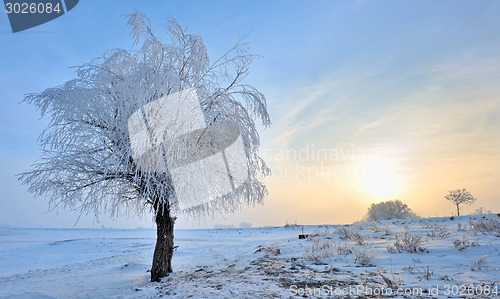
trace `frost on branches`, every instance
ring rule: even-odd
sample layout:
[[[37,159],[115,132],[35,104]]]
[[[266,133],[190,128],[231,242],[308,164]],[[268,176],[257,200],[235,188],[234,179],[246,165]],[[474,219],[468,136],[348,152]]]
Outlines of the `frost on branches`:
[[[399,200],[390,200],[392,201],[381,202],[376,204],[372,204],[369,209],[363,220],[366,221],[375,221],[395,219],[407,219],[416,218],[419,216],[411,210],[408,206]]]
[[[182,213],[191,216],[211,215],[217,211],[232,212],[243,206],[261,203],[268,191],[258,178],[269,174],[269,169],[258,153],[260,142],[255,120],[260,120],[265,127],[271,125],[264,95],[252,86],[242,83],[255,56],[248,53],[247,45],[240,42],[218,59],[211,63],[201,36],[189,34],[172,19],[168,26],[169,41],[165,43],[153,34],[149,20],[141,12],[129,16],[129,23],[137,50],[112,50],[77,69],[77,78],[57,87],[27,96],[24,101],[35,106],[51,121],[40,137],[42,159],[31,170],[20,175],[21,180],[35,195],[48,197],[50,206],[67,208],[85,214],[109,213],[113,217],[123,214],[136,213],[140,215],[152,211],[157,225],[158,234],[151,274],[152,281],[158,281],[172,271],[171,262],[173,251],[173,227],[176,216]],[[244,165],[246,179],[235,184],[229,193],[221,192],[207,200],[191,198],[189,204],[183,205],[174,187],[195,189],[207,183],[205,175],[194,175],[189,171],[175,185],[166,159],[167,171],[151,171],[135,161],[129,131],[129,121],[135,112],[145,113],[145,107],[157,100],[187,90],[195,91],[204,122],[202,129],[193,127],[187,122],[186,133],[201,134],[199,138],[190,137],[188,143],[177,143],[176,151],[185,153],[193,150],[193,140],[204,143],[201,148],[218,144],[229,145],[217,139],[216,128],[236,129],[234,137],[240,139]],[[158,145],[156,154],[167,156],[169,136],[163,135],[166,130],[158,130],[148,137]],[[168,120],[164,114],[158,114],[155,118],[168,127]],[[189,110],[183,119],[195,119]],[[179,107],[161,107],[167,112]],[[220,152],[222,148],[211,149],[213,154]],[[186,158],[174,155],[178,161]]]

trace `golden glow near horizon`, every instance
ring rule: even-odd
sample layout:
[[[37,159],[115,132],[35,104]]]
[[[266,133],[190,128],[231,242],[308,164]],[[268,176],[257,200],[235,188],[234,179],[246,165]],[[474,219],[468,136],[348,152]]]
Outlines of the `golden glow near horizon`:
[[[365,162],[360,166],[364,171],[364,175],[359,179],[360,183],[359,188],[370,197],[383,200],[389,198],[393,198],[402,188],[402,179],[400,175],[396,173],[396,166],[388,160],[377,160]]]
[[[266,180],[270,193],[269,199],[275,206],[293,204],[294,209],[284,213],[277,224],[288,220],[311,224],[334,223],[348,223],[362,219],[371,203],[399,199],[423,217],[434,216],[449,216],[454,212],[453,207],[444,197],[450,189],[467,188],[479,199],[473,205],[464,207],[467,213],[472,213],[479,207],[498,213],[500,188],[497,183],[500,165],[500,87],[496,82],[500,74],[498,66],[500,59],[456,56],[439,65],[423,66],[415,73],[423,78],[404,87],[396,84],[402,78],[383,78],[385,86],[380,83],[382,70],[374,70],[367,75],[345,72],[335,72],[322,82],[286,95],[292,105],[274,114],[276,126],[264,134],[266,151],[296,152],[296,155],[275,155],[278,159],[266,159],[274,171],[270,180]],[[292,177],[280,175],[286,169]]]

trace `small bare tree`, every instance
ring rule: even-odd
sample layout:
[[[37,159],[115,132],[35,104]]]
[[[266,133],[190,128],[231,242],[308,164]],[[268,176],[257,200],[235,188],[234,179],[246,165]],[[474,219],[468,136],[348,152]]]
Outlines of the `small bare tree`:
[[[445,196],[446,199],[450,201],[455,205],[456,205],[457,211],[457,216],[460,216],[460,210],[459,206],[462,204],[471,204],[476,201],[476,198],[471,195],[469,191],[464,188],[462,189],[450,190],[448,195]]]
[[[139,12],[129,16],[128,23],[131,27],[135,45],[141,44],[137,50],[115,49],[77,69],[77,78],[57,87],[26,96],[25,102],[35,105],[43,116],[49,117],[50,122],[40,138],[42,158],[31,170],[20,175],[20,179],[34,195],[48,197],[50,206],[67,208],[85,215],[107,213],[113,216],[132,213],[142,215],[152,212],[157,226],[157,238],[151,272],[151,281],[159,281],[173,271],[171,264],[174,247],[174,222],[177,215],[183,213],[191,216],[212,215],[217,212],[232,212],[244,205],[261,204],[268,191],[257,177],[269,174],[269,169],[258,154],[260,142],[255,120],[260,119],[265,127],[271,125],[264,95],[253,87],[242,83],[255,56],[248,53],[248,46],[240,42],[218,59],[211,63],[201,36],[189,34],[173,20],[168,25],[169,42],[165,43],[153,34],[148,18]],[[142,125],[148,128],[153,124],[142,121],[152,113],[164,123],[167,114],[161,114],[159,110],[167,112],[185,107],[182,102],[176,107],[167,106],[160,109],[150,109],[157,100],[187,90],[196,94],[204,130],[187,131],[191,141],[205,140],[205,148],[213,145],[213,140],[206,141],[212,128],[221,127],[232,128],[242,146],[239,155],[243,160],[239,169],[244,169],[244,179],[235,184],[230,175],[232,191],[207,201],[190,198],[190,203],[183,206],[170,170],[150,171],[139,164],[131,144],[134,139],[130,125],[136,129]],[[183,179],[180,186],[187,190],[197,189],[204,177],[192,175]],[[139,141],[160,139],[160,146],[156,154],[168,151],[162,135],[172,127],[166,124],[165,129]],[[222,149],[211,147],[211,154],[220,154]],[[183,165],[193,161],[178,157]],[[200,167],[193,167],[193,172],[203,171]]]

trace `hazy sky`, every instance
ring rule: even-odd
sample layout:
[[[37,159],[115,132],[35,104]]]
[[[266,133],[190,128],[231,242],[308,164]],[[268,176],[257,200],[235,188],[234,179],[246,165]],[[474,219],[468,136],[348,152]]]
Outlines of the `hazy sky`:
[[[84,0],[64,16],[38,27],[15,34],[11,32],[6,12],[0,13],[0,98],[2,102],[0,113],[0,157],[2,165],[0,172],[0,225],[39,227],[72,227],[79,215],[63,210],[48,212],[45,198],[34,199],[14,176],[25,170],[40,157],[37,139],[47,122],[30,106],[19,103],[25,94],[59,85],[75,77],[73,66],[81,65],[113,48],[130,48],[132,44],[125,18],[126,14],[141,11],[148,15],[158,36],[163,37],[166,18],[171,17],[203,37],[212,59],[222,54],[246,34],[252,52],[263,56],[253,64],[248,82],[266,94],[273,125],[262,132],[262,152],[274,174],[265,180],[271,193],[263,206],[245,208],[236,214],[204,219],[178,219],[177,228],[212,227],[216,224],[233,225],[248,222],[254,226],[279,225],[296,221],[301,224],[348,223],[361,219],[371,203],[399,198],[422,216],[444,216],[455,212],[453,205],[443,198],[449,189],[468,188],[478,199],[475,204],[464,208],[465,213],[480,207],[498,212],[500,187],[500,1],[112,1]],[[99,223],[90,215],[80,217],[77,227],[107,226],[122,227],[153,227],[149,218],[121,217],[114,221],[102,214]]]

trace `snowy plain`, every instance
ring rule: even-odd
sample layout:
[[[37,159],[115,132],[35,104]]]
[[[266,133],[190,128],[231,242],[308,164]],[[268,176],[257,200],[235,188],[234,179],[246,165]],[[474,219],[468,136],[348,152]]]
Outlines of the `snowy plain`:
[[[143,229],[130,230],[108,229],[50,229],[0,228],[0,298],[291,298],[378,298],[382,297],[405,298],[500,298],[500,242],[499,217],[495,214],[446,218],[430,218],[406,220],[392,220],[370,223],[359,222],[351,225],[297,226],[238,229],[175,230],[175,241],[178,246],[173,259],[174,272],[160,283],[149,283],[149,272],[156,235],[155,230]],[[419,235],[421,239],[413,248],[416,252],[407,252],[402,244]],[[303,232],[309,236],[305,240],[297,237]],[[399,239],[399,247],[394,244]]]

